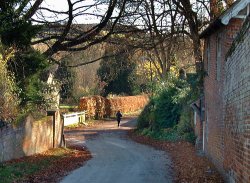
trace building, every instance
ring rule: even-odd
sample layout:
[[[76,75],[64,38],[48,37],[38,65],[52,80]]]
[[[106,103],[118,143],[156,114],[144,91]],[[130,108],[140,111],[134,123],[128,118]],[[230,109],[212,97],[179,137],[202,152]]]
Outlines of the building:
[[[250,0],[237,0],[234,4],[212,23],[202,32],[201,37],[204,41],[205,45],[204,54],[204,66],[206,73],[204,80],[204,99],[199,102],[193,103],[192,106],[198,114],[196,118],[196,133],[198,136],[198,144],[205,154],[215,165],[225,178],[226,182],[231,182],[250,183],[250,27],[250,20],[249,16],[250,8]]]

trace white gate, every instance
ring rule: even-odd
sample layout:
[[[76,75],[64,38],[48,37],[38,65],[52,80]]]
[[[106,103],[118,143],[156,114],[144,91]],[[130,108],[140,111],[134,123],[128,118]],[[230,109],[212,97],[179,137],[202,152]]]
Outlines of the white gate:
[[[65,126],[67,126],[81,123],[87,125],[87,123],[85,121],[86,111],[82,111],[84,112],[78,112],[74,113],[66,114],[63,115],[64,125]]]

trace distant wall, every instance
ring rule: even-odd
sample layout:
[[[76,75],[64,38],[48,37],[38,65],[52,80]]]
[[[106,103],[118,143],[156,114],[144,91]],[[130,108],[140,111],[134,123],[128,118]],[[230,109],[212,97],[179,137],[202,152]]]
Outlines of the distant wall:
[[[0,162],[2,162],[13,159],[18,158],[25,156],[31,155],[45,151],[53,147],[53,117],[49,116],[45,119],[41,121],[35,121],[32,116],[28,116],[20,127],[15,128],[11,126],[5,126],[0,129]],[[62,123],[60,117],[60,113],[57,111],[55,121],[55,142],[54,140],[55,147],[59,147],[61,145],[62,135]]]
[[[114,115],[119,109],[122,113],[126,113],[135,112],[141,109],[147,104],[149,100],[148,95],[137,95],[139,96],[134,96],[116,97],[108,99],[103,97],[99,96],[84,97],[80,99],[80,103],[79,107],[81,110],[85,110],[87,111],[89,116],[98,118],[99,117],[111,116]]]

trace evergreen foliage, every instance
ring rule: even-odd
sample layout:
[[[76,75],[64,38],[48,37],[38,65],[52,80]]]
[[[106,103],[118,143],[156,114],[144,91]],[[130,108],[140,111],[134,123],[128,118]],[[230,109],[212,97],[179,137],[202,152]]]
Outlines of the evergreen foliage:
[[[45,87],[45,83],[42,79],[42,75],[44,70],[49,66],[48,62],[44,56],[39,53],[39,52],[32,49],[28,49],[30,50],[19,52],[17,52],[14,58],[9,61],[8,66],[10,72],[14,73],[17,85],[20,89],[19,91],[19,95],[21,102],[22,103],[20,103],[22,107],[26,106],[28,104],[35,104],[37,107],[39,104],[43,104],[46,102],[44,96],[43,92]]]
[[[141,129],[148,128],[149,128],[151,124],[155,121],[154,112],[155,114],[154,101],[155,100],[150,100],[150,102],[145,106],[143,111],[141,113],[137,121],[137,128]]]
[[[74,98],[74,94],[73,85],[74,84],[73,82],[75,78],[76,77],[72,71],[69,67],[66,67],[67,63],[68,62],[64,60],[60,65],[57,72],[60,75],[57,77],[61,79],[61,86],[60,95],[61,99],[65,99]],[[76,100],[78,100],[77,98]]]
[[[101,94],[106,97],[108,94],[122,94],[133,95],[133,91],[135,83],[135,77],[136,79],[135,73],[136,63],[129,59],[129,53],[125,51],[118,53],[113,57],[110,57],[104,58],[100,65],[100,67],[97,72],[98,75],[102,83],[105,82],[105,85]]]
[[[20,1],[16,0],[11,0],[7,2],[4,2],[0,9],[0,35],[1,43],[6,46],[10,47],[14,45],[16,47],[21,48],[29,46],[31,42],[31,38],[33,38],[40,29],[40,26],[36,25],[32,25],[30,21],[25,20],[20,16],[20,12],[16,10],[17,5],[21,3]]]

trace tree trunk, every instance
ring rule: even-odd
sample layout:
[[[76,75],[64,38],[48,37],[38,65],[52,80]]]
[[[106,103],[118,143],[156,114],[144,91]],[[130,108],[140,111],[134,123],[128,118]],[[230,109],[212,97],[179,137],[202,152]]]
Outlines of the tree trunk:
[[[201,42],[199,38],[199,35],[195,34],[193,36],[192,34],[193,48],[194,56],[195,60],[196,72],[198,73],[202,72],[203,68],[202,67],[202,55],[201,46]]]

